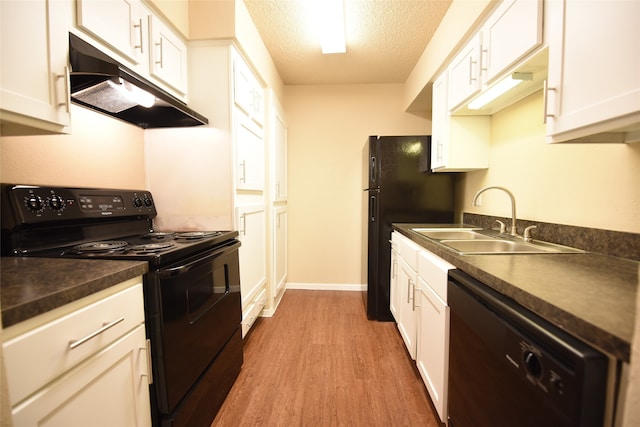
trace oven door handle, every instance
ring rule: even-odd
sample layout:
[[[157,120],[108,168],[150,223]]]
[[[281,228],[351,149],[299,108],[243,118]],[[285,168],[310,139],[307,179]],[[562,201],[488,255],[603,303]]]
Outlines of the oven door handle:
[[[239,241],[235,240],[234,241],[228,242],[221,246],[213,250],[213,252],[208,253],[202,258],[198,258],[191,262],[176,267],[161,269],[159,271],[160,276],[164,278],[169,277],[174,277],[188,272],[195,268],[204,264],[210,263],[212,259],[233,251],[237,251],[241,244]]]

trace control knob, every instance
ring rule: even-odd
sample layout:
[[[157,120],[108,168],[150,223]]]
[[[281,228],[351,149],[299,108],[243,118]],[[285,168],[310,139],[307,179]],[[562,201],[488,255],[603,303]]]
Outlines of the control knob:
[[[48,199],[48,205],[52,210],[57,211],[61,211],[64,209],[65,205],[64,199],[60,196],[56,195],[54,195]]]
[[[524,363],[525,367],[528,373],[537,378],[540,378],[542,375],[542,364],[538,356],[530,351],[528,350],[523,353]]]
[[[135,196],[133,200],[134,206],[139,208],[143,206],[143,201],[137,196]]]
[[[151,199],[145,193],[144,198],[144,205],[148,207],[151,207],[152,205],[153,204]]]
[[[44,210],[44,205],[43,201],[41,197],[37,195],[30,195],[26,197],[25,198],[25,204],[28,210],[29,210],[36,213],[40,213]]]

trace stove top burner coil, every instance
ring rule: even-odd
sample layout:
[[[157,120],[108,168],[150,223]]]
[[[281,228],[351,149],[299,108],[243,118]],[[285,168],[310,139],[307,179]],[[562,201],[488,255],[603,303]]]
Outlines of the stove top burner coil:
[[[152,253],[159,252],[171,248],[176,245],[171,242],[155,242],[157,243],[152,243],[130,246],[128,249],[133,252],[139,253]]]
[[[176,233],[175,237],[181,239],[187,239],[192,240],[213,237],[218,235],[222,232],[214,231],[194,231],[192,232],[180,232]]]
[[[127,242],[123,241],[97,241],[95,242],[91,242],[75,246],[73,250],[78,253],[100,253],[111,252],[121,250],[127,246]]]
[[[151,232],[141,237],[145,239],[154,240],[158,241],[171,240],[175,238],[176,233],[174,232]]]

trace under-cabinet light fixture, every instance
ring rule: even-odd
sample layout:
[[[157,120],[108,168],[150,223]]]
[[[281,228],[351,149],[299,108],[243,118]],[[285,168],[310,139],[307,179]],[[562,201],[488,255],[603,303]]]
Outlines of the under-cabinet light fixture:
[[[319,27],[321,42],[322,54],[346,53],[344,9],[344,5],[343,0],[321,0],[317,2],[320,22]]]
[[[493,86],[488,89],[468,104],[468,109],[474,110],[475,109],[480,109],[490,102],[512,89],[525,80],[532,80],[534,74],[530,73],[520,73],[516,72],[508,76]]]

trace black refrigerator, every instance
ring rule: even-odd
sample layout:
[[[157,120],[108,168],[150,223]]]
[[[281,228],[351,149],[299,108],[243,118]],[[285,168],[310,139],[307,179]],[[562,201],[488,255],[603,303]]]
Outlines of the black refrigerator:
[[[367,315],[370,320],[389,321],[394,320],[389,307],[390,301],[390,270],[391,250],[390,241],[393,223],[454,223],[454,182],[455,174],[430,172],[430,136],[370,136],[363,150],[363,212],[366,217],[363,222],[363,236],[366,240],[366,249],[367,283],[367,290],[364,297]]]

